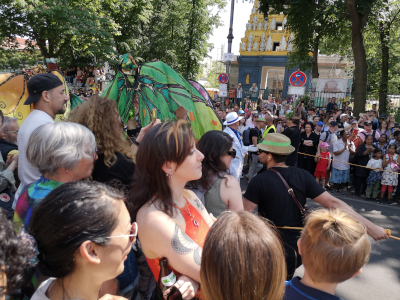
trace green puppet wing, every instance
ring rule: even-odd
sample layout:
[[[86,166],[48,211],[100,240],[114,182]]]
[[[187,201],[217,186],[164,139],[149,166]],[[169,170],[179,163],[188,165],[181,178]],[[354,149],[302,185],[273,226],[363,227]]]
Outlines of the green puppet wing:
[[[186,108],[187,113],[187,117],[195,134],[196,140],[199,140],[204,133],[210,130],[222,130],[222,125],[220,120],[214,111],[211,99],[206,91],[199,83],[185,79],[183,76],[161,61],[146,62],[138,67],[130,54],[126,54],[120,57],[120,69],[113,80],[101,95],[108,97],[117,101],[117,106],[120,116],[124,123],[128,120],[135,97],[137,96],[139,103],[139,113],[142,127],[147,126],[151,121],[151,112],[154,107],[157,117],[163,121],[176,119],[176,110],[180,107]],[[133,69],[135,75],[131,75]]]
[[[196,82],[190,82],[172,68],[161,61],[154,61],[145,63],[139,67],[138,75],[136,76],[135,89],[137,93],[139,101],[139,112],[142,126],[148,125],[151,121],[151,112],[153,108],[156,110],[157,118],[163,120],[176,118],[176,111],[178,107],[184,107],[187,112],[187,117],[195,134],[196,140],[199,140],[204,133],[211,130],[222,130],[222,125],[212,106],[212,102],[202,86]]]

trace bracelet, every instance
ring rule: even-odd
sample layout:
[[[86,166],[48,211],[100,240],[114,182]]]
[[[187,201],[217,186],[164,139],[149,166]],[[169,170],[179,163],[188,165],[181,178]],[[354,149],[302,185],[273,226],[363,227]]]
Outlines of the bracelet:
[[[132,139],[133,144],[137,145],[135,146],[140,146],[140,143],[135,140],[137,139]]]

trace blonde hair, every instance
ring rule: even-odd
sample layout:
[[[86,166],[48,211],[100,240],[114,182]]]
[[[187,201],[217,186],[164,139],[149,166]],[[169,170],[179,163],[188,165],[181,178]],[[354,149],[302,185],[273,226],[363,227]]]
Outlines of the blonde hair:
[[[353,218],[347,213],[338,209],[332,210],[324,209],[320,209],[311,213],[308,218],[304,229],[301,235],[300,246],[303,264],[311,279],[316,282],[339,283],[349,279],[368,262],[371,248],[364,225]]]
[[[203,294],[207,300],[229,300],[233,299],[260,300],[264,299],[273,300],[281,300],[284,294],[286,274],[286,266],[281,242],[276,233],[267,223],[251,213],[244,211],[222,213],[210,230],[206,238],[202,254],[202,259],[200,273]]]
[[[78,123],[88,128],[95,136],[99,153],[104,153],[104,161],[107,166],[110,167],[117,161],[116,152],[122,153],[127,159],[130,159],[135,162],[134,154],[128,141],[123,137],[122,124],[118,118],[119,114],[118,113],[116,101],[103,97],[97,95],[93,95],[84,103],[72,110],[67,121]]]

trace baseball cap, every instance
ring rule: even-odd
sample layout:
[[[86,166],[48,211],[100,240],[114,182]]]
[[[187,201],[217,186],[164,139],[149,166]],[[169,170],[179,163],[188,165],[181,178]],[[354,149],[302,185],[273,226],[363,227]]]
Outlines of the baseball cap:
[[[24,104],[24,105],[28,105],[36,102],[41,96],[43,91],[48,91],[61,85],[63,85],[63,82],[55,75],[51,73],[42,73],[40,74],[35,75],[27,82],[27,87],[29,95]]]
[[[331,123],[330,121],[330,127],[338,126],[338,123],[336,121],[332,121]]]
[[[371,121],[366,121],[365,120],[364,125],[371,125],[372,124]]]
[[[356,122],[358,121],[355,120],[351,121],[351,124],[358,123]]]
[[[320,125],[323,126],[324,125],[322,121],[320,121],[316,123],[318,124],[316,125]]]
[[[243,114],[246,113],[242,110],[239,110],[238,113],[239,114]]]
[[[350,116],[348,114],[344,113],[340,115],[340,119],[341,118],[345,116]]]
[[[329,146],[330,145],[326,142],[321,142],[320,145],[321,148],[328,148]]]

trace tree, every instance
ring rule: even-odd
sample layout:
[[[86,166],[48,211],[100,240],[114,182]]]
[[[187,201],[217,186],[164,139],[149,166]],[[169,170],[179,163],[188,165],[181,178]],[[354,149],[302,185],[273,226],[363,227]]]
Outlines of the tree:
[[[37,64],[39,60],[43,59],[39,51],[19,51],[15,49],[6,49],[0,48],[0,70],[5,69],[9,67],[15,69],[21,68],[21,64],[32,66]]]
[[[287,18],[287,26],[290,31],[294,33],[295,40],[294,41],[295,46],[293,52],[289,54],[290,66],[298,66],[303,70],[307,70],[311,69],[313,78],[319,78],[318,67],[318,56],[320,43],[323,38],[331,35],[331,39],[335,38],[340,28],[344,27],[348,24],[341,19],[341,11],[337,4],[333,4],[328,0],[308,0],[304,1],[292,0],[260,0],[261,6],[261,10],[266,16],[271,8],[278,13],[282,12]],[[312,51],[312,58],[308,55]]]
[[[172,0],[168,1],[158,0],[152,0],[153,12],[148,22],[141,22],[140,31],[136,36],[138,37],[138,42],[131,46],[131,51],[135,52],[137,57],[141,57],[144,61],[156,58],[162,60],[168,64],[188,78],[194,79],[199,72],[201,62],[209,51],[211,46],[207,41],[208,37],[212,32],[214,27],[218,27],[221,23],[218,14],[223,7],[224,3],[222,0],[190,0],[186,1]]]
[[[364,111],[367,93],[367,77],[368,67],[366,58],[366,54],[363,35],[368,19],[376,0],[365,0],[361,1],[357,0],[345,0],[349,17],[351,22],[352,34],[352,47],[355,64],[355,69],[354,76],[355,74],[354,87],[354,114],[357,115]]]
[[[113,46],[113,35],[118,35],[118,26],[112,19],[108,18],[106,12],[101,9],[101,2],[107,0],[44,0],[40,1],[32,0],[22,0],[18,1],[0,0],[0,30],[5,37],[12,38],[18,36],[28,37],[31,48],[37,46],[45,58],[65,56],[70,56],[71,52],[71,48],[79,52],[89,52],[96,56],[107,56],[108,53],[115,53]]]

